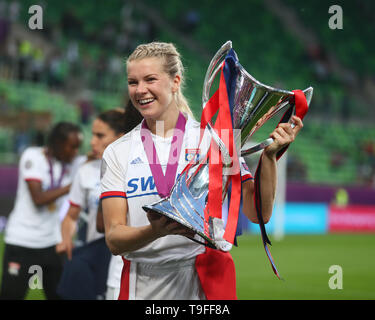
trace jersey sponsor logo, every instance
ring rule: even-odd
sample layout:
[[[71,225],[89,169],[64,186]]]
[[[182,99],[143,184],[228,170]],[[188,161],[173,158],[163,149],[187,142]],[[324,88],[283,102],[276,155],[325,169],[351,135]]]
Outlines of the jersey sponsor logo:
[[[33,165],[32,161],[30,160],[28,160],[26,161],[24,167],[25,165],[25,169],[31,169]]]
[[[128,198],[136,196],[140,196],[153,194],[157,194],[157,190],[155,184],[153,176],[148,176],[150,177],[141,177],[133,178],[128,181],[126,193],[127,197]],[[179,175],[179,173],[176,178],[176,180],[178,179]]]
[[[138,157],[134,159],[129,163],[132,164],[142,164],[143,162],[140,157]]]
[[[193,160],[193,158],[195,162],[198,162],[200,157],[200,149],[194,148],[196,149],[190,148],[191,149],[187,148],[185,150],[185,161],[189,162]]]
[[[143,177],[130,179],[128,182],[128,188],[126,194],[127,192],[128,197],[135,193],[139,190],[142,192],[149,191],[156,191],[155,183],[152,175],[148,177]]]

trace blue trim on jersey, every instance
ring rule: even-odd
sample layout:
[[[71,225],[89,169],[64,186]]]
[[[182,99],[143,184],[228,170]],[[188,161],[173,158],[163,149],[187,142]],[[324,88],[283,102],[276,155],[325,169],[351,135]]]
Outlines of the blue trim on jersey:
[[[125,198],[131,198],[144,196],[153,195],[158,195],[158,192],[153,192],[149,193],[142,194],[136,195],[128,196]]]
[[[109,196],[104,196],[99,199],[103,200],[101,199],[112,198],[118,197],[122,198],[126,198],[126,196],[114,195],[107,195]]]
[[[243,183],[249,180],[254,180],[254,178],[252,177],[250,177],[242,181],[240,182]]]

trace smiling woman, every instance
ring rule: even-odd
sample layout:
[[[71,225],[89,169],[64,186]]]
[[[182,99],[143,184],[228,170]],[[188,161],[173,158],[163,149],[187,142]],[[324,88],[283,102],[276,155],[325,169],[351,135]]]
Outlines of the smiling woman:
[[[161,218],[146,214],[142,208],[142,204],[160,199],[161,188],[174,183],[176,177],[186,165],[185,154],[182,152],[174,157],[174,163],[170,163],[169,156],[175,128],[179,128],[181,132],[189,131],[182,136],[176,136],[179,151],[183,148],[191,149],[195,147],[196,139],[199,135],[199,124],[192,119],[192,114],[181,91],[183,69],[178,52],[172,44],[162,43],[152,43],[138,46],[127,62],[129,96],[133,105],[144,118],[143,122],[122,138],[108,147],[102,156],[107,169],[102,172],[102,202],[106,236],[106,241],[113,254],[125,254],[123,274],[132,274],[130,278],[135,280],[136,289],[132,280],[130,284],[126,283],[127,275],[121,277],[126,281],[121,283],[120,299],[203,299],[204,297],[195,268],[195,256],[204,251],[203,247],[182,236],[190,233],[177,223],[168,221],[165,217]],[[151,161],[146,154],[140,132],[147,134],[147,141],[155,144],[161,167],[167,181],[156,175],[150,168]],[[146,183],[143,188],[139,188],[130,195],[132,189],[131,184],[138,179],[148,181],[154,179],[154,183]],[[158,132],[156,124],[161,120],[163,124],[163,130]],[[125,288],[129,285],[130,291]]]
[[[200,123],[195,121],[181,90],[183,82],[183,69],[179,54],[173,44],[154,42],[149,44],[139,45],[127,60],[128,86],[129,96],[133,105],[145,119],[130,132],[107,147],[103,155],[103,170],[101,174],[101,196],[105,228],[106,243],[113,254],[123,256],[124,262],[119,299],[236,299],[236,278],[233,260],[229,252],[211,249],[192,241],[195,235],[191,230],[165,216],[150,211],[146,213],[141,207],[167,197],[176,180],[188,163],[189,150],[196,150],[204,155],[206,150],[197,150],[201,136]],[[294,131],[290,125],[280,124],[271,135],[275,141],[263,151],[262,173],[259,178],[262,182],[263,221],[267,222],[272,214],[276,177],[276,153],[294,140],[295,135],[302,126],[301,120],[293,119],[297,123]],[[257,222],[257,215],[254,205],[254,181],[246,166],[241,166],[241,172],[243,211],[251,221]]]

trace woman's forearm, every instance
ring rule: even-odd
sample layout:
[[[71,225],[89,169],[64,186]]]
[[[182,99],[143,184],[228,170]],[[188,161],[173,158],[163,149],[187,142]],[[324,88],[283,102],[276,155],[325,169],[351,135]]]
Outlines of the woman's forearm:
[[[264,152],[262,155],[262,164],[260,178],[260,185],[262,208],[262,215],[264,223],[267,223],[270,219],[272,215],[273,208],[276,191],[277,176],[277,172],[276,159],[275,155],[269,156]]]
[[[137,250],[147,245],[158,238],[158,237],[153,231],[150,225],[139,227],[131,227],[121,224],[111,227],[106,234],[106,241],[109,248],[111,252],[115,255],[124,254],[122,253],[131,252]]]
[[[76,223],[77,219],[73,219],[70,214],[71,208],[66,215],[61,225],[61,229],[62,239],[64,241],[71,241],[75,233],[76,227]]]
[[[42,191],[40,182],[30,181],[27,182],[30,192],[33,201],[36,206],[46,205],[55,201],[60,197],[68,193],[70,189],[70,185],[54,189],[43,191]]]
[[[147,217],[150,223],[151,224],[139,227],[132,227],[127,225],[127,214],[122,214],[128,211],[128,208],[126,199],[114,197],[116,198],[102,199],[102,205],[105,229],[105,235],[107,244],[111,252],[116,255],[134,251],[144,247],[159,238],[169,235],[173,235],[192,236],[191,231],[177,222],[156,213],[150,212],[147,213]]]
[[[260,176],[260,190],[262,206],[262,216],[264,223],[267,223],[271,218],[276,189],[276,178],[277,174],[276,167],[276,161],[275,157],[270,157],[264,154],[262,156],[262,164]],[[248,180],[242,184],[242,208],[243,212],[248,218],[251,222],[255,223],[259,223],[258,215],[256,210],[254,201],[255,185],[254,180]]]

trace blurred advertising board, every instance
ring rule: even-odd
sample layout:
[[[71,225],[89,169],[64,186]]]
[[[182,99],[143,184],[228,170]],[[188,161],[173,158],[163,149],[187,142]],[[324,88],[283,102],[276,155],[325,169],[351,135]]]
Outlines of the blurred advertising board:
[[[266,230],[270,234],[274,233],[275,228],[282,229],[283,233],[288,234],[322,234],[330,232],[375,232],[375,206],[367,205],[350,205],[343,207],[332,205],[325,203],[319,203],[287,202],[283,209],[275,207],[272,218],[266,226]],[[248,222],[247,230],[253,233],[260,233],[258,225]],[[276,223],[283,224],[277,226]]]
[[[349,205],[345,207],[339,207],[331,205],[329,209],[328,224],[328,228],[330,232],[375,232],[375,206],[355,205]]]

